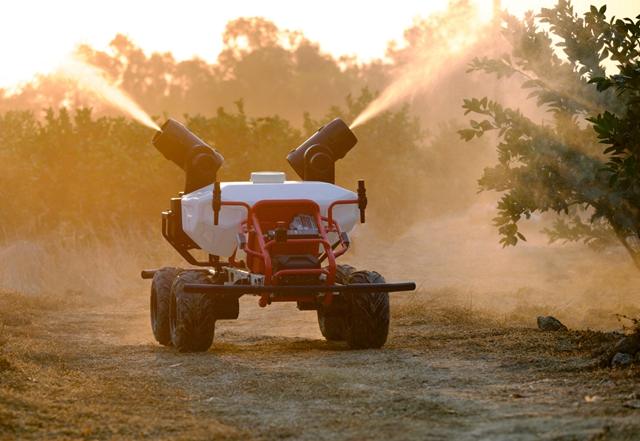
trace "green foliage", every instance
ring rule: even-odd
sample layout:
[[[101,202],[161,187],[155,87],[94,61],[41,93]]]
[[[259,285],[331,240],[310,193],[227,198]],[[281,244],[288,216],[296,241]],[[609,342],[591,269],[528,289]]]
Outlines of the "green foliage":
[[[584,219],[579,213],[569,213],[567,217],[561,217],[554,219],[552,227],[544,230],[548,235],[551,243],[558,241],[567,242],[581,242],[596,251],[600,251],[615,244],[616,240],[615,236],[611,234],[611,230],[607,221],[602,218],[593,219],[591,218]]]
[[[152,114],[181,118],[192,130],[223,153],[226,161],[219,175],[222,180],[244,180],[252,170],[285,170],[290,178],[294,177],[284,158],[288,152],[329,119],[339,115],[349,123],[376,97],[372,90],[381,90],[389,83],[393,70],[406,68],[420,53],[431,49],[440,21],[468,12],[469,4],[463,1],[450,13],[416,22],[406,31],[403,45],[388,47],[389,63],[376,60],[362,64],[350,57],[333,58],[299,33],[281,29],[262,18],[240,18],[229,23],[223,36],[223,48],[216,63],[211,64],[199,59],[176,61],[170,53],[146,53],[125,36],[117,35],[105,52],[84,46],[77,49],[82,58],[103,69],[110,78]],[[14,95],[0,95],[0,156],[9,167],[0,177],[5,201],[0,209],[3,220],[4,235],[37,234],[62,227],[77,235],[84,223],[109,235],[114,227],[125,228],[134,223],[157,226],[158,212],[182,186],[183,173],[157,153],[150,144],[152,132],[126,119],[108,117],[110,111],[90,95],[78,91],[75,83],[44,75]],[[356,129],[359,145],[337,165],[338,183],[352,189],[356,179],[365,178],[369,189],[370,223],[391,232],[401,233],[416,219],[464,208],[474,200],[475,188],[469,177],[480,173],[487,144],[484,140],[479,141],[471,154],[455,134],[457,127],[452,123],[435,124],[451,117],[456,96],[463,96],[481,83],[459,78],[462,73],[452,73],[448,82],[457,84],[445,93],[430,93],[403,107],[386,112]],[[422,132],[417,116],[430,124],[430,133]]]
[[[0,185],[3,190],[3,204],[0,210],[5,234],[44,233],[57,228],[75,230],[79,225],[88,224],[105,227],[116,225],[124,227],[128,221],[135,223],[150,211],[156,211],[160,201],[170,196],[169,188],[179,186],[181,179],[170,166],[151,149],[145,148],[152,134],[150,130],[123,118],[92,118],[90,109],[80,109],[72,116],[65,108],[56,113],[49,108],[43,121],[39,121],[32,112],[9,112],[0,116],[0,158],[5,167],[0,177]]]
[[[237,101],[235,114],[220,107],[215,116],[209,117],[198,115],[192,117],[188,115],[185,116],[189,128],[223,153],[225,157],[225,164],[220,173],[220,180],[246,180],[252,171],[260,170],[281,170],[285,164],[284,159],[290,149],[300,144],[303,140],[301,133],[286,120],[278,116],[258,117],[250,117],[246,115],[242,101]]]
[[[640,131],[640,50],[640,15],[636,21],[629,19],[612,19],[607,21],[604,13],[606,9],[602,7],[599,11],[594,8],[587,15],[590,22],[602,33],[598,43],[603,47],[602,52],[617,63],[617,74],[594,76],[589,82],[595,84],[600,92],[615,90],[615,96],[624,104],[623,108],[607,111],[589,118],[601,143],[607,145],[603,153],[607,155],[606,169],[610,178],[609,184],[613,192],[628,203],[636,212],[640,206]],[[624,225],[625,230],[633,230],[635,224]]]
[[[157,224],[159,211],[166,207],[168,199],[181,190],[184,180],[183,172],[157,152],[150,143],[152,131],[125,118],[93,117],[91,109],[81,108],[72,113],[62,107],[58,112],[48,109],[41,121],[29,111],[16,111],[0,114],[0,161],[9,165],[0,176],[0,187],[5,190],[0,213],[4,221],[0,236],[41,234],[62,229],[74,235],[102,233],[106,236],[114,234],[112,230]],[[411,161],[424,161],[421,129],[406,107],[396,112],[388,112],[358,130],[359,144],[336,168],[340,183],[353,189],[357,178],[368,179],[372,222],[379,225],[387,221],[398,227],[408,227],[407,220],[390,214],[402,209],[415,209],[421,205],[420,187],[413,193],[406,192],[406,187],[413,186],[424,173],[411,166]],[[219,174],[221,180],[246,180],[252,170],[285,170],[291,179],[296,177],[285,161],[286,154],[329,119],[339,115],[350,121],[374,96],[366,90],[356,98],[348,98],[345,111],[335,106],[323,120],[315,120],[306,114],[304,133],[279,116],[251,117],[245,113],[242,101],[237,102],[233,112],[220,107],[214,116],[184,115],[186,125],[225,156],[225,163]]]
[[[636,264],[640,266],[639,234],[640,230],[640,189],[638,151],[640,140],[639,113],[640,59],[638,49],[640,21],[605,18],[606,7],[592,8],[580,19],[569,2],[560,0],[554,8],[543,10],[536,18],[530,14],[522,21],[506,16],[504,35],[511,45],[511,53],[494,59],[474,59],[469,70],[494,74],[499,78],[516,75],[522,78],[522,87],[529,89],[538,106],[550,113],[552,120],[537,124],[517,110],[506,108],[493,100],[472,98],[464,101],[465,114],[473,113],[484,119],[479,121],[471,120],[470,127],[458,132],[463,139],[470,140],[494,130],[498,137],[498,164],[485,170],[479,182],[480,189],[502,192],[495,221],[503,245],[514,245],[525,238],[518,230],[518,221],[530,218],[534,212],[554,212],[561,216],[547,232],[552,240],[583,241],[598,246],[608,243],[613,234],[624,245]],[[606,75],[605,62],[611,68],[612,61],[616,63],[616,74]],[[539,23],[544,23],[559,42],[554,45],[550,34],[540,28]],[[559,58],[555,48],[562,48],[565,58]],[[581,213],[589,213],[585,224]]]

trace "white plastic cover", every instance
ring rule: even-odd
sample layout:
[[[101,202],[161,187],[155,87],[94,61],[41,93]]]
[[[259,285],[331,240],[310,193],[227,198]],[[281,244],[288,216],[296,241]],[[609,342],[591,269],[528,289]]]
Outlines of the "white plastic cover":
[[[255,184],[274,183],[284,183],[286,180],[285,173],[281,172],[252,172],[251,174],[250,181]]]
[[[214,226],[212,203],[213,184],[185,195],[182,199],[182,222],[185,233],[207,253],[224,257],[231,257],[236,247],[236,238],[241,222],[246,219],[246,208],[231,206],[222,206],[219,217],[219,225]],[[222,201],[241,201],[252,205],[261,200],[304,199],[314,200],[319,206],[322,214],[326,217],[330,204],[338,200],[357,199],[357,195],[351,191],[329,183],[304,181],[286,181],[282,183],[265,183],[255,184],[251,182],[231,182],[221,183]],[[333,216],[343,232],[351,232],[360,218],[357,204],[337,205],[333,211]]]

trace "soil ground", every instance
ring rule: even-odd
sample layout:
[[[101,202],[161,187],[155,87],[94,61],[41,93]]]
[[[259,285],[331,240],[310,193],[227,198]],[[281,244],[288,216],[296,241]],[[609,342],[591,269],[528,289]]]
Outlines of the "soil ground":
[[[343,345],[323,341],[313,312],[298,312],[293,305],[277,305],[261,310],[254,298],[242,299],[240,320],[218,322],[214,345],[206,354],[182,354],[156,344],[149,329],[147,300],[142,295],[108,304],[89,303],[81,298],[64,302],[52,298],[4,294],[0,296],[0,318],[4,324],[0,333],[0,439],[177,439],[428,440],[532,440],[547,439],[576,440],[640,440],[640,369],[614,370],[598,367],[595,354],[616,339],[616,335],[588,332],[547,333],[459,308],[437,307],[418,296],[394,299],[391,332],[387,345],[381,350],[350,351]]]

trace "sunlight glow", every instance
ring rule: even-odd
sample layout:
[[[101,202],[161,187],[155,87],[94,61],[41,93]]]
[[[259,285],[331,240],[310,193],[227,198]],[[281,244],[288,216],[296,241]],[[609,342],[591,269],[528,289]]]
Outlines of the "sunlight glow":
[[[447,8],[448,0],[400,0],[391,7],[386,4],[326,0],[310,9],[310,3],[291,0],[268,2],[257,0],[241,0],[234,2],[214,2],[202,0],[185,0],[179,3],[162,0],[91,2],[76,0],[25,0],[4,3],[1,8],[3,21],[0,27],[0,57],[2,64],[0,71],[0,87],[11,88],[30,80],[38,73],[54,72],[78,44],[85,43],[99,49],[105,49],[116,33],[123,33],[147,52],[171,52],[178,61],[196,56],[213,63],[222,47],[221,35],[227,22],[241,16],[262,16],[275,22],[279,27],[301,31],[308,38],[319,43],[323,50],[335,56],[350,55],[364,61],[383,57],[388,43],[393,40],[401,42],[404,31],[416,16],[424,17]],[[551,6],[555,0],[502,0],[502,7],[517,15],[521,15],[527,10]],[[610,12],[620,16],[635,16],[638,12],[632,1],[624,0],[607,1]],[[481,21],[489,21],[493,12],[493,0],[472,0],[477,5]],[[576,11],[586,10],[592,0],[574,0]]]
[[[104,72],[98,68],[73,57],[69,57],[62,64],[55,74],[59,76],[73,80],[78,86],[79,90],[92,95],[104,102],[121,111],[142,124],[156,131],[160,131],[160,128],[142,108],[130,97],[123,91],[109,80]]]
[[[428,40],[409,49],[410,62],[398,71],[390,85],[385,88],[356,118],[349,127],[352,129],[361,125],[393,106],[411,97],[429,90],[433,85],[438,83],[446,74],[456,68],[468,58],[463,55],[471,50],[473,46],[486,31],[485,26],[492,16],[487,16],[479,12],[480,4],[474,7],[464,6],[457,6],[451,7],[445,12],[432,14],[427,20],[431,27],[431,33]]]

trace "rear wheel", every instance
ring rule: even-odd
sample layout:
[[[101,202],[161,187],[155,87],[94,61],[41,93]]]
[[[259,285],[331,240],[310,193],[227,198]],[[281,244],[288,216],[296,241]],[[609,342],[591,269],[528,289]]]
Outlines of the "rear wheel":
[[[170,321],[171,340],[174,346],[181,352],[200,352],[207,351],[212,344],[215,330],[215,318],[214,303],[211,297],[200,293],[184,293],[184,284],[204,284],[211,283],[208,275],[201,271],[183,271],[175,280],[171,288]]]
[[[165,267],[155,272],[151,285],[150,310],[151,327],[155,338],[160,344],[167,346],[171,346],[170,319],[171,288],[175,279],[181,270],[173,267]]]
[[[345,339],[351,348],[358,349],[380,348],[386,341],[388,334],[390,316],[389,297],[388,292],[356,293],[345,293],[344,298],[346,305],[346,311],[344,333]],[[385,279],[377,272],[369,271],[355,271],[350,274],[349,284],[378,284],[385,283]]]
[[[335,313],[330,310],[325,310],[320,307],[317,311],[318,321],[321,333],[327,341],[345,341],[344,332],[344,315],[340,313]]]
[[[344,308],[339,307],[343,305],[337,304],[332,307],[326,308],[321,304],[317,311],[318,321],[321,333],[329,341],[345,341],[344,331],[345,325],[345,319]],[[347,284],[351,273],[355,271],[355,268],[349,265],[338,265],[336,269],[336,282],[342,284]],[[334,297],[336,303],[340,303],[339,299]]]

